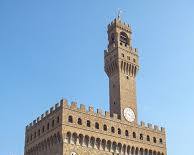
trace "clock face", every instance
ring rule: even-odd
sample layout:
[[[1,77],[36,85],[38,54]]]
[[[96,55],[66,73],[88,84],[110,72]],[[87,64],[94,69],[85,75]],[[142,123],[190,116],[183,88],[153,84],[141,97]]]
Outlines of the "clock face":
[[[124,111],[124,116],[127,121],[132,122],[135,120],[135,114],[131,108],[125,108]]]

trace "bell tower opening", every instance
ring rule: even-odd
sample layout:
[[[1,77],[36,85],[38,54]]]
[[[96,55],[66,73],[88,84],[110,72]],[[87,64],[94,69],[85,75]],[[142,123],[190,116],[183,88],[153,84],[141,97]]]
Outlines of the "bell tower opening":
[[[121,32],[120,35],[120,44],[124,44],[125,46],[129,45],[129,40],[128,36],[125,32]]]
[[[104,56],[104,64],[105,62],[104,68],[106,73],[109,78],[109,96],[110,112],[112,116],[115,112],[121,119],[125,117],[125,120],[130,122],[137,123],[137,115],[136,92],[136,75],[139,68],[138,60],[138,56],[137,49],[131,47],[131,33],[132,35],[131,29],[129,25],[121,21],[120,18],[115,18],[108,26],[108,47],[106,51],[105,49]]]

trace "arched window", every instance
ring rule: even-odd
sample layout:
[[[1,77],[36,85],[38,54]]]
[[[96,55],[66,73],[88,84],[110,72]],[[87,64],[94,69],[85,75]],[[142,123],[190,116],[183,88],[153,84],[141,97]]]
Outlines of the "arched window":
[[[68,122],[71,123],[73,123],[73,117],[71,116],[68,117]]]
[[[147,135],[147,141],[150,141],[150,137],[151,136]]]
[[[86,135],[84,138],[84,143],[88,148],[89,140],[89,136]]]
[[[136,138],[136,134],[137,133],[133,132],[133,138]]]
[[[159,140],[161,145],[163,142],[161,137]]]
[[[128,138],[129,134],[128,130],[125,130],[125,136],[127,136]]]
[[[128,35],[124,32],[121,32],[120,35],[120,40],[121,44],[124,43],[126,47],[128,45],[129,41]]]
[[[87,127],[90,127],[91,125],[90,121],[88,119],[87,121]]]
[[[114,133],[115,133],[115,128],[113,127],[111,127],[111,132]]]
[[[102,148],[104,151],[106,147],[106,140],[104,139],[102,139],[102,144],[101,142]]]
[[[94,148],[95,142],[95,138],[93,137],[91,137],[90,142],[90,146],[91,144],[92,148]]]
[[[80,118],[78,118],[78,122],[76,122],[80,125],[82,125],[82,119]]]
[[[143,134],[140,134],[140,140],[143,140]]]
[[[118,133],[120,136],[121,132],[121,129],[119,127],[118,129]]]
[[[153,142],[156,143],[156,137],[153,137]]]
[[[95,124],[95,128],[98,129],[99,129],[99,123],[96,122]]]
[[[106,131],[107,131],[107,125],[103,125],[103,130]]]

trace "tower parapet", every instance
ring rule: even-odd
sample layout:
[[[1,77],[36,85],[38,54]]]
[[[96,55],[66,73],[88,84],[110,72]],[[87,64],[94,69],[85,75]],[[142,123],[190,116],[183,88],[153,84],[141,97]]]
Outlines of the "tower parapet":
[[[76,111],[76,113],[84,114],[88,115],[92,115],[99,118],[113,121],[119,124],[126,124],[125,120],[120,119],[118,115],[114,113],[113,115],[109,114],[111,113],[107,111],[103,111],[102,109],[98,109],[95,111],[93,106],[89,106],[86,110],[86,106],[84,104],[80,104],[79,108],[77,105],[77,102],[72,102],[69,104],[67,100],[63,99],[59,101],[60,102],[51,107],[50,110],[48,110],[32,122],[28,125],[26,126],[26,130],[31,130],[29,129],[33,128],[43,121],[52,114],[60,110],[64,109],[72,111]],[[138,127],[138,125],[142,129],[148,130],[161,133],[165,133],[165,128],[156,126],[149,123],[147,125],[143,122],[140,122],[140,124],[135,125],[131,123],[130,122],[129,126],[134,127]]]

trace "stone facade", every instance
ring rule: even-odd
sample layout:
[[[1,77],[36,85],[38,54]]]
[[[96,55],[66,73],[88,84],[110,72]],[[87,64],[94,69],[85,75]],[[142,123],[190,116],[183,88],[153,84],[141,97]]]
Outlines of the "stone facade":
[[[109,78],[110,102],[110,112],[105,112],[99,108],[95,112],[93,107],[86,108],[83,104],[77,107],[77,103],[73,101],[70,105],[65,99],[63,99],[48,111],[43,114],[27,126],[26,125],[25,140],[25,150],[24,155],[166,155],[166,134],[164,128],[142,122],[138,124],[137,114],[135,77],[139,68],[138,61],[138,54],[137,49],[133,49],[131,46],[131,30],[128,24],[122,23],[120,19],[115,19],[112,23],[108,25],[108,41],[109,39],[108,49],[104,51],[105,57],[105,71]],[[126,108],[131,109],[132,113],[126,113],[124,112]]]

